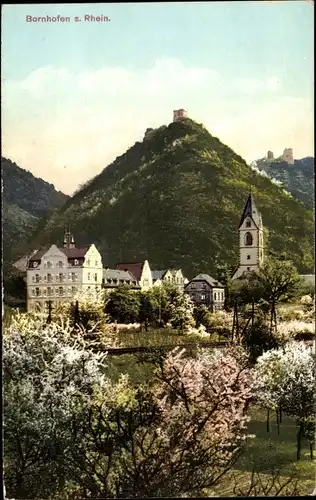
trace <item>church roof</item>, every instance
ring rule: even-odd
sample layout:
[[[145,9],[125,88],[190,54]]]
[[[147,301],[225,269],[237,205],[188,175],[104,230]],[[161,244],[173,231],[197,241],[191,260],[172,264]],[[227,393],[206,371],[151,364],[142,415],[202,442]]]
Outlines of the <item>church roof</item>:
[[[242,216],[240,222],[239,227],[241,226],[247,216],[250,216],[255,224],[259,227],[260,223],[261,216],[259,211],[258,211],[252,195],[250,193],[246,202]]]

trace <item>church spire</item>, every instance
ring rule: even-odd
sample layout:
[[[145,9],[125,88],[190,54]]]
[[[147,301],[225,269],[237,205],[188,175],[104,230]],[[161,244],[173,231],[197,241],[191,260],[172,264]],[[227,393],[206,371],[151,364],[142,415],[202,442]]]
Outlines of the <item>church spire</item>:
[[[234,279],[241,278],[246,272],[246,274],[251,271],[257,271],[262,265],[264,258],[263,226],[261,215],[256,206],[252,193],[250,192],[246,201],[239,226],[238,230],[239,238],[239,260],[238,265],[232,277]]]
[[[259,227],[260,223],[260,214],[258,210],[257,209],[253,196],[251,192],[251,188],[245,205],[241,219],[239,224],[239,228],[242,225],[246,217],[251,217],[254,223]]]

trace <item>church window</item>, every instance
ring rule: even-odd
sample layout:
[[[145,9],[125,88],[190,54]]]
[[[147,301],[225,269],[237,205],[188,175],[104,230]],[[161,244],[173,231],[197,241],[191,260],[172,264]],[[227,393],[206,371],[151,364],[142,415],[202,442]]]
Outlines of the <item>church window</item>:
[[[251,259],[250,258],[250,255],[247,255],[247,260]]]
[[[253,243],[253,238],[251,234],[252,233],[247,232],[245,236],[245,245],[247,246],[251,246]]]
[[[251,221],[247,220],[249,221],[246,221],[246,227],[251,227]]]

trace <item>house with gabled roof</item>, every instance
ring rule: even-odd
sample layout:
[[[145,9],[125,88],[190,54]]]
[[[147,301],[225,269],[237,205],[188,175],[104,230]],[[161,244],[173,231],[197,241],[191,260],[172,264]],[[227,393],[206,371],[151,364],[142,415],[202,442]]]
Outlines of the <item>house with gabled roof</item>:
[[[27,312],[47,313],[49,301],[53,305],[57,302],[71,301],[80,293],[94,293],[102,288],[103,268],[101,255],[94,244],[83,248],[76,248],[73,236],[68,230],[65,234],[63,247],[58,247],[53,244],[49,248],[38,250],[29,258],[26,271],[27,275]]]
[[[103,275],[102,288],[109,290],[113,290],[121,285],[126,285],[130,286],[134,290],[140,290],[141,288],[136,279],[130,272],[121,270],[105,268],[103,271]]]
[[[152,273],[152,278],[153,284],[154,286],[161,285],[163,282],[167,283],[171,283],[177,286],[181,289],[183,289],[185,284],[189,281],[184,277],[181,269],[169,269],[167,270],[153,270]]]
[[[145,290],[151,287],[153,283],[152,280],[152,275],[151,270],[149,264],[147,260],[143,262],[120,263],[116,265],[116,269],[119,270],[131,273],[136,279],[141,289]]]
[[[206,274],[201,273],[194,278],[186,284],[184,290],[189,295],[195,306],[205,306],[209,308],[214,312],[218,310],[223,309],[224,305],[225,297],[225,290],[223,285],[218,281],[214,279],[210,276]]]

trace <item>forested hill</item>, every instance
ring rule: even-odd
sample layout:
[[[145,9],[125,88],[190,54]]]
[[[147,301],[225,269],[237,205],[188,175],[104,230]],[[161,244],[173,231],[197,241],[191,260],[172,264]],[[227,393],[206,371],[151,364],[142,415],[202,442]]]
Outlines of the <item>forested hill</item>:
[[[65,225],[70,222],[78,246],[95,243],[102,253],[104,265],[112,266],[119,262],[148,259],[153,269],[160,269],[181,267],[189,278],[199,272],[214,273],[217,263],[237,264],[238,251],[238,224],[250,187],[269,233],[269,247],[277,253],[286,252],[287,256],[293,260],[301,272],[308,273],[313,269],[313,214],[267,178],[257,173],[237,154],[206,130],[204,126],[188,119],[181,122],[174,122],[152,131],[120,156],[54,213],[38,232],[24,252],[52,243],[61,242]]]
[[[25,241],[32,233],[41,219],[49,214],[51,210],[62,206],[69,197],[61,192],[55,190],[54,186],[35,176],[31,173],[21,168],[9,159],[1,157],[1,171],[3,183],[3,239],[4,255],[5,259],[10,259],[19,241]]]
[[[264,170],[269,176],[281,182],[283,187],[304,204],[306,208],[311,209],[314,207],[314,189],[315,185],[314,174],[315,166],[313,157],[307,157],[299,160],[295,160],[293,165],[283,161],[276,161],[270,164],[265,161],[265,159],[257,160],[257,165],[260,170]]]

